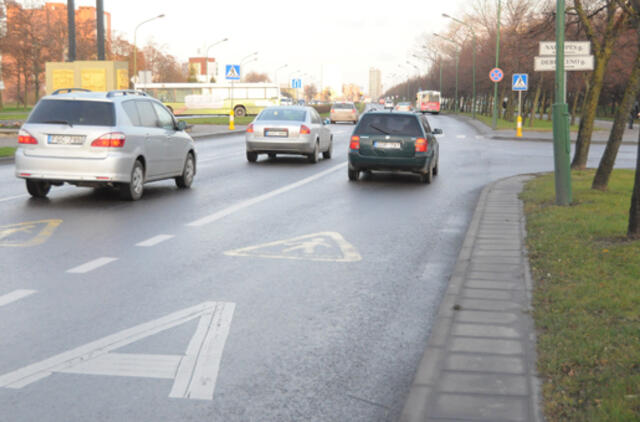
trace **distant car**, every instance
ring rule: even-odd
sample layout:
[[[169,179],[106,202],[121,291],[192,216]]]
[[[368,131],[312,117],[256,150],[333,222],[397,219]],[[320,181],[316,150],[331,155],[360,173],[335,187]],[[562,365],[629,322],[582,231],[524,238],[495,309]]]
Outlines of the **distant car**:
[[[283,106],[292,106],[293,104],[293,99],[289,97],[282,97],[280,100],[280,105]]]
[[[378,104],[383,105],[385,104],[385,100],[382,98],[380,98],[378,102]]]
[[[407,102],[399,102],[395,107],[395,111],[400,111],[409,112],[413,111],[413,106],[411,103]]]
[[[384,108],[387,109],[392,109],[394,108],[394,104],[392,100],[388,99],[384,102]]]
[[[354,103],[350,102],[338,102],[333,104],[330,110],[330,119],[331,123],[342,122],[340,121],[352,122],[353,124],[357,123],[359,116],[358,111]]]
[[[421,181],[425,183],[431,183],[433,176],[438,174],[439,166],[439,143],[434,135],[443,133],[440,129],[431,129],[426,117],[417,114],[404,112],[392,113],[382,111],[366,113],[362,117],[353,132],[350,142],[348,157],[348,178],[352,181],[358,180],[360,172],[376,170],[385,171],[402,171],[416,173],[420,176]]]
[[[123,90],[104,92],[87,92],[83,90],[65,89],[41,98],[18,133],[18,148],[15,154],[15,175],[26,180],[27,191],[34,197],[42,198],[47,196],[52,185],[57,186],[67,183],[78,186],[93,187],[118,187],[122,198],[128,200],[136,200],[142,197],[144,183],[164,179],[173,178],[179,188],[190,188],[196,172],[196,156],[194,140],[185,132],[186,125],[184,121],[177,121],[173,114],[159,101],[147,96],[143,91]]]
[[[297,154],[306,155],[310,163],[317,163],[321,151],[324,159],[330,159],[332,155],[333,138],[327,122],[323,120],[314,108],[297,106],[285,107],[266,107],[247,128],[245,140],[246,144],[246,157],[249,162],[256,162],[259,154],[267,154],[271,158],[275,158],[277,154]]]

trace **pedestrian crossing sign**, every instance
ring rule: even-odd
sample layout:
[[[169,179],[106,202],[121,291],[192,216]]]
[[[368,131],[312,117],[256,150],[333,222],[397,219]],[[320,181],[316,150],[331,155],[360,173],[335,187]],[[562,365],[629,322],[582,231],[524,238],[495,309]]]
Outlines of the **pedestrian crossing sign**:
[[[240,78],[240,65],[226,65],[225,70],[225,78],[228,80],[239,80]]]
[[[515,91],[527,91],[528,89],[528,74],[513,74],[512,77],[512,90]]]

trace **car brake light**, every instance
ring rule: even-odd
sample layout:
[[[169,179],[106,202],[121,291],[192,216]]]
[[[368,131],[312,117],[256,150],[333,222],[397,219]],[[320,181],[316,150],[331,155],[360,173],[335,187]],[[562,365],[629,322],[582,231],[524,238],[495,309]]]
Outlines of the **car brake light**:
[[[254,127],[253,123],[252,123],[248,125],[246,132],[249,133],[254,133]]]
[[[300,134],[309,134],[311,133],[310,128],[304,125],[301,125],[300,128]]]
[[[350,148],[352,150],[359,150],[360,148],[360,137],[357,135],[355,135],[351,137]]]
[[[21,129],[18,134],[18,143],[21,144],[38,144],[37,140],[30,133],[25,130]]]
[[[426,152],[427,150],[428,144],[426,139],[422,138],[418,138],[415,142],[415,151],[418,152]]]
[[[125,134],[118,132],[114,132],[112,133],[108,133],[94,140],[91,144],[92,147],[103,147],[122,148],[125,143]]]

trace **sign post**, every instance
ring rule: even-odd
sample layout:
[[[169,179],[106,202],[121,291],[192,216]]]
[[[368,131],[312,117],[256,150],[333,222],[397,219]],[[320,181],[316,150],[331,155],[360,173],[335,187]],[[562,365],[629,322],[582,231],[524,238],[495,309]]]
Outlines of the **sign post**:
[[[512,90],[518,92],[518,109],[517,124],[516,137],[522,137],[522,92],[528,90],[528,74],[512,74]]]
[[[240,79],[240,65],[226,65],[225,72],[225,78],[231,81],[231,107],[229,121],[229,130],[235,130],[235,124],[234,120],[235,116],[234,103],[234,81]]]

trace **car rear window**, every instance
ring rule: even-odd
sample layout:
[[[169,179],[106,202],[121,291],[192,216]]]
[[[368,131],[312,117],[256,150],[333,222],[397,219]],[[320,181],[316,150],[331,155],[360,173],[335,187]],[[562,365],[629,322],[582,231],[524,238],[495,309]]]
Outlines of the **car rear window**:
[[[378,135],[382,134],[418,137],[422,136],[417,118],[413,116],[409,116],[389,113],[390,114],[365,114],[362,118],[356,130],[355,134],[360,135]]]
[[[94,101],[72,100],[58,100],[44,99],[39,102],[30,115],[27,122],[43,124],[50,123],[67,123],[73,125],[96,126],[115,126],[115,115],[113,103],[109,102]]]
[[[257,120],[282,121],[300,121],[302,122],[306,120],[306,110],[290,109],[283,109],[281,108],[277,109],[265,109],[257,118]]]
[[[333,109],[353,109],[354,107],[354,105],[353,104],[341,103],[337,103],[332,106]]]

